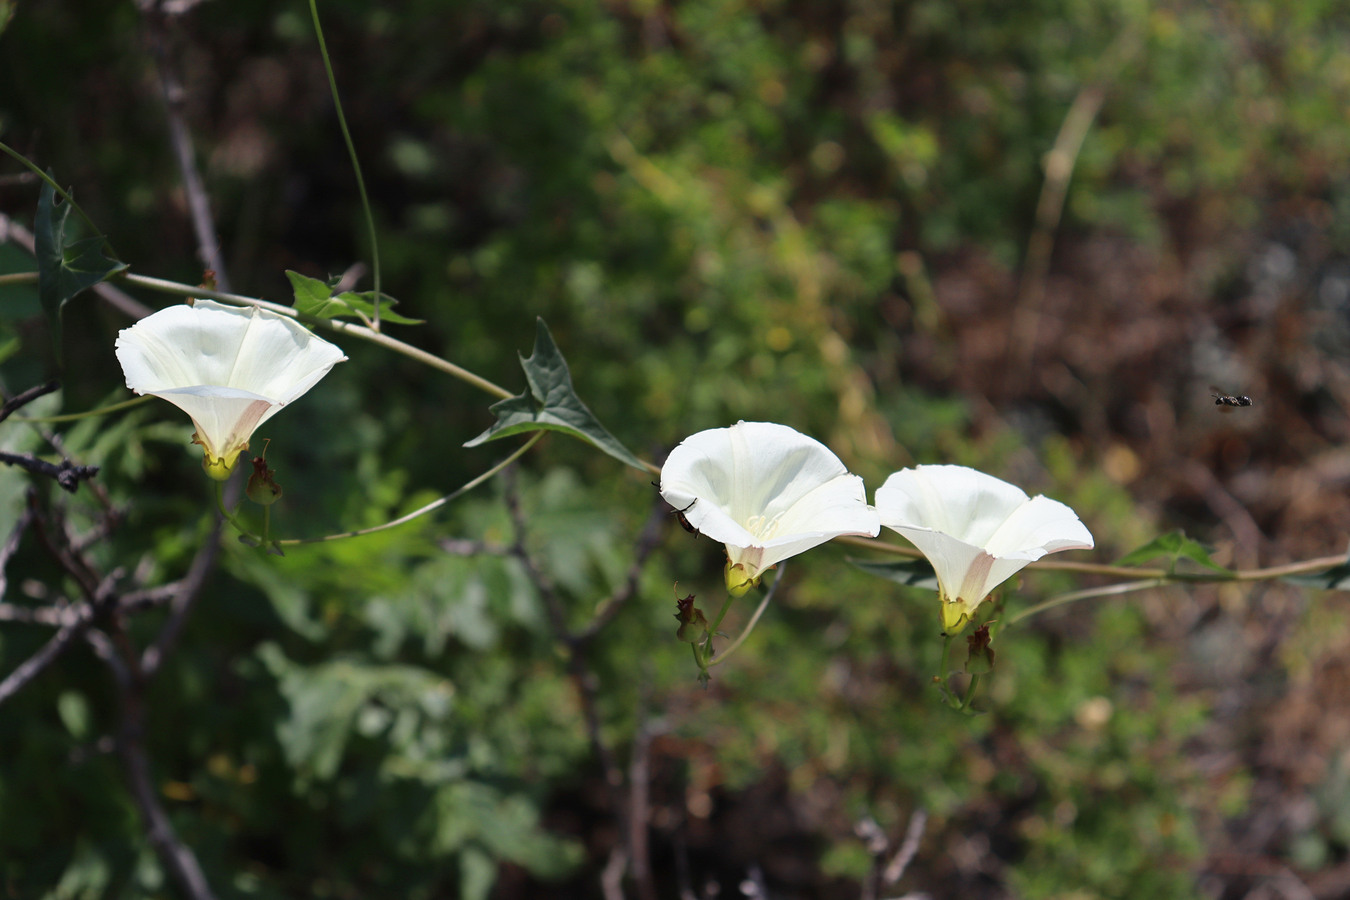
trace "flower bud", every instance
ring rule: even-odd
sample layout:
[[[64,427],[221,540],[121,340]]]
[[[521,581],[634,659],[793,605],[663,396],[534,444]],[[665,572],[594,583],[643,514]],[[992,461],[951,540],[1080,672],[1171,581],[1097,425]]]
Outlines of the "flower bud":
[[[281,498],[283,491],[274,479],[275,472],[267,466],[265,458],[261,456],[252,459],[253,473],[249,478],[245,489],[248,497],[254,502],[264,506],[269,506]]]
[[[675,616],[681,624],[677,632],[678,640],[689,643],[700,643],[706,636],[708,631],[706,618],[701,610],[693,606],[695,595],[691,595],[684,598],[677,598],[677,612]]]
[[[988,626],[984,624],[967,637],[968,655],[965,670],[968,674],[975,675],[987,674],[993,670],[995,653],[991,645],[991,639]]]

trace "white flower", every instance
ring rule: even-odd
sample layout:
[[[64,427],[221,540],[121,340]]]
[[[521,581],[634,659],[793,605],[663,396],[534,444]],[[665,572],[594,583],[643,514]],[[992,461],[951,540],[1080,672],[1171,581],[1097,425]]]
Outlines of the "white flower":
[[[671,452],[662,470],[660,491],[665,500],[679,510],[692,528],[727,545],[727,588],[737,596],[756,584],[762,572],[778,562],[844,534],[875,536],[880,531],[877,512],[867,505],[862,479],[848,473],[842,462],[825,445],[786,426],[772,423],[740,422],[734,426],[703,431],[688,437]]]
[[[900,533],[918,548],[933,566],[939,583],[943,626],[951,634],[965,626],[978,606],[995,587],[1032,562],[1049,553],[1070,549],[1092,549],[1093,537],[1069,506],[1041,495],[1030,499],[1020,488],[980,471],[957,465],[923,465],[893,473],[876,493],[876,507],[883,525]]]
[[[338,347],[316,336],[294,319],[252,307],[246,309],[198,299],[193,306],[181,305],[165,308],[119,332],[115,349],[129,388],[139,394],[151,394],[171,402],[190,415],[197,430],[193,441],[204,446],[203,468],[215,479],[227,478],[256,428],[284,406],[304,394],[337,363],[346,359]]]

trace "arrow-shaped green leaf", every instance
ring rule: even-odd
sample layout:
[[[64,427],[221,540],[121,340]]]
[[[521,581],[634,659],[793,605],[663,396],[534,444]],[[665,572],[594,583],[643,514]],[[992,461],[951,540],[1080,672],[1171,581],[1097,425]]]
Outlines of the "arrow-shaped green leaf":
[[[70,239],[66,232],[71,203],[57,204],[53,187],[45,182],[41,190],[35,222],[35,252],[38,269],[38,289],[40,302],[47,317],[59,355],[61,343],[63,309],[66,303],[78,293],[103,281],[111,275],[126,268],[126,264],[103,256],[104,237],[98,236],[77,240]]]
[[[324,282],[287,269],[286,274],[292,285],[295,299],[294,308],[301,314],[325,319],[348,318],[374,319],[374,291],[359,293],[349,291],[334,295],[330,286]],[[380,323],[411,325],[423,324],[423,320],[407,318],[391,311],[397,301],[384,293],[380,306]]]
[[[1170,557],[1169,568],[1173,568],[1180,559],[1185,558],[1213,571],[1232,576],[1231,571],[1213,562],[1207,549],[1202,545],[1186,537],[1183,531],[1174,531],[1160,536],[1126,555],[1115,563],[1119,566],[1136,566],[1160,556]]]
[[[520,358],[530,388],[518,396],[499,401],[490,407],[498,420],[487,431],[463,445],[472,448],[487,441],[538,430],[560,431],[585,440],[616,459],[636,468],[645,470],[646,466],[629,451],[603,426],[575,393],[569,369],[543,320],[538,319],[533,355]]]

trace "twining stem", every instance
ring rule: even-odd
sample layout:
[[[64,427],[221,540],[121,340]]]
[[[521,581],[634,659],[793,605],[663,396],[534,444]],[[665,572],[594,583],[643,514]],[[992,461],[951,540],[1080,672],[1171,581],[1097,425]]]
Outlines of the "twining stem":
[[[714,659],[707,662],[705,669],[722,663],[726,661],[746,639],[754,628],[774,595],[783,575],[784,565],[779,562],[777,575],[744,629],[740,635]]]
[[[92,220],[67,191],[62,188],[56,181],[35,164],[18,152],[3,142],[0,142],[0,151],[5,153],[20,163],[32,172],[47,185],[78,214],[88,227],[92,234],[101,236],[101,232]]]
[[[74,421],[120,411],[144,404],[155,398],[151,395],[132,397],[128,400],[82,412],[39,417],[17,416],[11,416],[10,421],[37,423],[54,423]]]
[[[717,630],[730,608],[735,599],[729,592],[719,612],[710,626],[708,630],[710,634],[715,634]]]
[[[938,675],[936,679],[939,683],[945,685],[948,674],[950,647],[955,635],[948,633],[943,633],[944,640]]]
[[[519,458],[541,439],[545,432],[539,430],[528,441],[509,456],[488,470],[454,491],[414,511],[382,524],[363,529],[315,538],[285,539],[274,542],[285,546],[324,542],[371,534],[390,529],[406,523],[431,512],[454,500],[491,478]]]
[[[1168,581],[1164,579],[1153,579],[1144,581],[1120,583],[1102,587],[1080,590],[1059,595],[1021,611],[1006,621],[1005,627],[1014,625],[1018,622],[1059,606],[1080,600],[1095,597],[1119,595],[1168,585]]]
[[[361,167],[345,117],[340,99],[333,69],[320,23],[316,0],[310,0],[309,4],[314,28],[336,111],[339,126],[349,154],[363,208],[371,248],[374,292],[374,312],[373,321],[369,323],[373,331],[380,332],[381,283],[381,265],[376,230],[372,211],[364,181]]]
[[[1101,575],[1134,581],[1153,580],[1162,584],[1187,583],[1191,584],[1268,581],[1288,576],[1321,572],[1347,562],[1346,556],[1342,554],[1275,566],[1245,570],[1233,570],[1227,574],[1216,572],[1180,572],[1159,568],[1137,568],[1095,563],[1082,563],[1054,560],[1040,560],[1026,565],[1027,569]],[[916,548],[903,546],[865,537],[843,536],[833,539],[837,542],[898,556],[919,558],[924,555]]]
[[[238,521],[237,517],[227,510],[224,503],[223,496],[224,481],[214,481],[215,495],[218,510],[223,519],[238,531],[241,535],[245,535],[251,538],[255,537],[250,530],[245,527]]]
[[[965,693],[958,709],[961,711],[965,711],[969,709],[981,677],[979,674],[971,674],[969,682]]]

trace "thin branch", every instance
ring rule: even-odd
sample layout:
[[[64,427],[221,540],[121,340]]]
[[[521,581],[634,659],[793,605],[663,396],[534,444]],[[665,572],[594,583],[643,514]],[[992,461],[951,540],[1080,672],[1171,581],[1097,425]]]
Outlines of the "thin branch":
[[[1312,574],[1324,571],[1347,563],[1346,554],[1340,554],[1262,568],[1233,570],[1227,575],[1216,572],[1177,572],[1159,568],[1135,568],[1096,563],[1082,563],[1043,559],[1028,564],[1025,569],[1093,574],[1131,580],[1162,580],[1167,583],[1199,583],[1268,581],[1292,575]],[[844,544],[908,558],[920,558],[924,555],[917,549],[866,537],[842,536],[833,540]]]
[[[1007,620],[1005,627],[1011,626],[1025,619],[1054,608],[1084,599],[1107,596],[1115,596],[1154,588],[1167,586],[1169,582],[1164,579],[1120,583],[1102,587],[1088,589],[1061,594],[1021,611]]]
[[[167,120],[170,141],[180,173],[201,260],[204,265],[215,273],[215,281],[221,291],[230,291],[230,285],[219,243],[207,193],[197,165],[191,136],[184,115],[186,93],[170,62],[167,49],[167,16],[157,15],[155,10],[145,10],[150,49],[159,81]]]
[[[1100,84],[1090,84],[1080,90],[1068,110],[1052,149],[1045,158],[1045,177],[1036,212],[1035,224],[1029,242],[1012,326],[1009,330],[1009,358],[1014,360],[1008,371],[1026,373],[1034,356],[1044,304],[1045,287],[1055,235],[1061,218],[1069,184],[1081,147],[1106,97],[1106,89]]]
[[[920,807],[915,809],[911,815],[905,838],[896,855],[887,866],[883,874],[883,878],[887,886],[892,886],[898,882],[917,853],[922,836],[926,827],[928,817],[926,810]]]
[[[588,644],[611,622],[615,619],[629,601],[636,595],[640,576],[647,560],[660,542],[666,517],[659,503],[653,505],[653,510],[639,537],[632,564],[622,587],[606,601],[592,621],[573,637],[578,644]]]
[[[76,492],[81,481],[88,480],[96,476],[99,470],[98,466],[75,465],[68,458],[57,464],[50,463],[25,454],[16,454],[0,451],[0,463],[20,467],[32,473],[53,478],[61,488],[71,493]]]
[[[0,683],[0,704],[16,693],[35,678],[70,646],[72,642],[85,632],[92,620],[92,616],[82,615],[75,621],[66,624],[33,655],[22,663]]]
[[[623,878],[627,865],[627,858],[622,845],[617,845],[611,850],[609,858],[601,874],[601,883],[604,900],[625,900],[622,885]]]
[[[38,398],[59,389],[59,382],[54,380],[41,385],[34,386],[6,400],[0,408],[0,421],[7,419],[12,413]]]
[[[89,633],[89,642],[98,656],[108,664],[113,673],[122,703],[122,718],[116,738],[116,747],[123,764],[130,792],[143,821],[147,838],[170,876],[190,900],[214,900],[214,895],[193,852],[179,840],[166,813],[160,804],[153,784],[148,757],[144,745],[145,724],[142,692],[144,681],[134,654],[118,648],[126,642],[116,640],[120,633],[111,636],[95,631]]]
[[[640,708],[641,721],[635,736],[629,767],[629,796],[627,848],[631,856],[631,870],[638,897],[642,900],[656,900],[656,890],[652,875],[648,836],[648,827],[650,800],[650,748],[653,737],[665,730],[663,726],[649,724]]]
[[[585,652],[586,648],[568,629],[565,610],[554,584],[536,564],[525,545],[526,521],[520,505],[513,469],[508,469],[505,480],[505,500],[515,533],[510,553],[517,559],[540,594],[554,637],[565,649],[568,672],[578,696],[589,739],[602,770],[610,807],[619,823],[626,863],[630,865],[633,858],[624,799],[621,791],[623,775],[612,751],[604,739],[598,709],[598,689],[596,676],[589,667]]]
[[[199,596],[219,556],[223,520],[217,518],[173,597],[169,616],[153,644],[144,651],[141,658],[141,667],[145,678],[153,677],[176,642],[184,626],[188,614]]]
[[[542,438],[545,432],[541,430],[534,433],[526,443],[500,462],[454,491],[415,510],[388,522],[362,529],[314,538],[283,539],[276,542],[280,546],[288,546],[330,541],[372,534],[406,524],[447,504],[475,488],[500,472],[507,470],[510,465],[522,456]]]
[[[8,584],[7,567],[9,562],[17,551],[23,536],[32,521],[33,511],[31,504],[26,504],[0,551],[0,599],[5,596]]]
[[[782,579],[786,564],[779,563],[777,573],[773,582],[740,635],[714,659],[709,660],[707,664],[709,668],[720,664],[730,657],[747,638],[754,628],[776,592]]]

